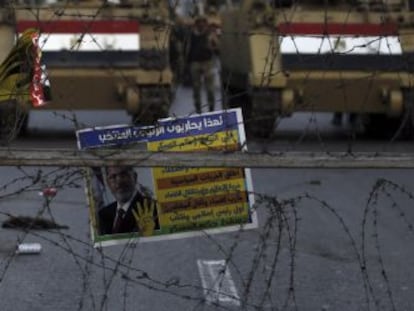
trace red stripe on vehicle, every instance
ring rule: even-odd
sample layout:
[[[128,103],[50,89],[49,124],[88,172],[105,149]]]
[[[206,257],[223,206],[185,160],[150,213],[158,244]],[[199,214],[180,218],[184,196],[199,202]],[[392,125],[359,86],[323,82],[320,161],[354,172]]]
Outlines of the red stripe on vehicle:
[[[17,31],[22,32],[29,28],[36,28],[45,33],[114,33],[118,34],[129,33],[139,33],[139,21],[121,21],[107,20],[85,21],[71,21],[67,20],[51,21],[27,21],[19,21],[17,25]]]
[[[280,23],[277,28],[280,35],[354,35],[377,36],[397,35],[398,31],[397,25],[393,23],[376,24],[360,23]]]

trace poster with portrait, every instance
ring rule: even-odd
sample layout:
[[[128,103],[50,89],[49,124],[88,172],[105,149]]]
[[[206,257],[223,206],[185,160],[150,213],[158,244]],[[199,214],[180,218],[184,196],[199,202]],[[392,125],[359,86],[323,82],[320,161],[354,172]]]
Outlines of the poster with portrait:
[[[254,200],[251,175],[249,168],[207,167],[179,167],[173,166],[148,168],[126,167],[87,168],[86,192],[90,209],[92,238],[96,246],[114,245],[137,239],[141,241],[150,241],[189,237],[207,233],[219,233],[257,227],[257,218],[253,208]],[[183,117],[162,119],[153,126],[115,126],[85,129],[77,131],[78,149],[107,148],[127,144],[139,150],[146,150],[154,152],[241,151],[246,150],[245,135],[240,108]],[[117,211],[123,208],[124,226],[120,232],[111,231],[116,227]]]

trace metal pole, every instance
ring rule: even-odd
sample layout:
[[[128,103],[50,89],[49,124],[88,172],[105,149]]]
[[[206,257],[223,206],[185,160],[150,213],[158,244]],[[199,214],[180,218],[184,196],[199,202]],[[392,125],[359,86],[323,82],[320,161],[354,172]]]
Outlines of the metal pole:
[[[356,169],[379,168],[383,169],[402,168],[409,169],[414,168],[414,154],[405,154],[365,152],[351,154],[339,152],[334,153],[310,152],[283,152],[272,154],[267,153],[237,152],[228,153],[220,152],[152,152],[129,149],[122,150],[118,149],[101,149],[85,151],[66,149],[55,150],[37,149],[14,150],[10,149],[0,149],[0,166],[7,166],[97,166],[120,165],[131,165],[145,167],[163,167],[167,166],[184,167],[238,167],[261,168],[331,168],[338,169],[343,168]]]

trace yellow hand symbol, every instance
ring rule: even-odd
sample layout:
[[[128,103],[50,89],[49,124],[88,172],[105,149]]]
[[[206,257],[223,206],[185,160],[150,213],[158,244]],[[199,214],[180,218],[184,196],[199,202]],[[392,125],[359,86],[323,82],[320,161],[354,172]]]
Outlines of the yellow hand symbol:
[[[132,211],[140,232],[142,236],[149,236],[153,235],[154,231],[155,224],[154,217],[154,211],[156,203],[155,201],[147,198],[144,198],[143,202],[137,202],[136,207],[138,208],[135,210],[133,209]]]

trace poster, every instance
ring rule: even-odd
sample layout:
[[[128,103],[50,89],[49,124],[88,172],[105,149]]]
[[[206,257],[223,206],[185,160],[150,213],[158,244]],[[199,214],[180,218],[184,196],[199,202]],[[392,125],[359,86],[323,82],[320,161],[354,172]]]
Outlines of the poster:
[[[142,241],[149,241],[188,237],[208,233],[218,233],[239,230],[241,225],[245,229],[257,227],[257,218],[253,208],[254,200],[250,170],[246,168],[207,168],[175,167],[131,168],[116,169],[88,168],[86,191],[90,209],[92,238],[96,246],[103,246],[122,243],[138,238]],[[129,144],[135,144],[149,151],[158,152],[218,151],[216,150],[235,151],[246,150],[244,127],[240,108],[183,117],[162,119],[156,125],[142,127],[121,125],[79,130],[77,135],[79,149],[101,148]],[[113,185],[112,177],[125,188],[136,187],[140,195],[137,204],[131,189],[123,207],[129,220],[129,232],[113,233],[104,223],[114,221],[115,211],[114,203],[108,203],[123,195],[113,195],[114,190],[120,191],[121,185]],[[101,214],[111,206],[112,212],[106,212],[106,218]],[[109,230],[102,230],[101,226],[106,226]]]

